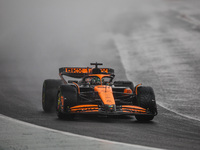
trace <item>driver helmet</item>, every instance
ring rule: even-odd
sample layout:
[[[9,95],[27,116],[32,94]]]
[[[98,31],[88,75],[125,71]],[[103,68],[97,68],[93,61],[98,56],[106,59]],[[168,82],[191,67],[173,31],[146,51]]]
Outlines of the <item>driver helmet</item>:
[[[91,81],[92,86],[93,85],[96,85],[101,84],[100,80],[101,79],[97,77],[93,77]]]

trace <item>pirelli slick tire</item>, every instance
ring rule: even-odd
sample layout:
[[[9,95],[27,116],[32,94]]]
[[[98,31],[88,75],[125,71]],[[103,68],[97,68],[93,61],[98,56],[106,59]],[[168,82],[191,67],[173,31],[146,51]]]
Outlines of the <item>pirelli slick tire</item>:
[[[114,86],[119,87],[123,87],[124,86],[125,87],[129,87],[133,92],[134,88],[134,84],[130,81],[115,81],[114,84]]]
[[[56,102],[57,92],[59,87],[62,83],[62,80],[56,79],[48,79],[43,82],[42,95],[42,105],[44,112],[53,112],[53,109],[55,112],[55,106]]]
[[[143,108],[148,109],[146,110],[152,114],[153,115],[137,115],[135,116],[138,121],[148,121],[153,120],[154,116],[157,115],[157,107],[155,97],[155,95],[152,87],[146,87],[142,86],[137,88],[137,95],[136,97],[138,105],[139,106]]]
[[[77,105],[77,88],[73,86],[69,85],[61,85],[59,91],[57,95],[56,110],[58,118],[63,119],[72,119],[74,118],[74,114],[71,114],[70,111],[70,107]]]

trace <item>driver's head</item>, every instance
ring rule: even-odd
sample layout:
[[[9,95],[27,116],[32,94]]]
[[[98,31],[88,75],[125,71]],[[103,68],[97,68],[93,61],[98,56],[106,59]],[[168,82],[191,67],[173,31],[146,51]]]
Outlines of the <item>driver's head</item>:
[[[93,77],[91,81],[91,84],[96,85],[101,84],[100,80],[101,79],[97,77]]]

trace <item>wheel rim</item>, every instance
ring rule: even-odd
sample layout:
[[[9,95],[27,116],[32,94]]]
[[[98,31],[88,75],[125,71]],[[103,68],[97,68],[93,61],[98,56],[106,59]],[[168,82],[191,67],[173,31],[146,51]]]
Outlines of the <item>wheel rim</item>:
[[[56,108],[57,112],[60,112],[60,107],[61,109],[60,105],[61,99],[60,100],[61,94],[59,91],[57,98]]]

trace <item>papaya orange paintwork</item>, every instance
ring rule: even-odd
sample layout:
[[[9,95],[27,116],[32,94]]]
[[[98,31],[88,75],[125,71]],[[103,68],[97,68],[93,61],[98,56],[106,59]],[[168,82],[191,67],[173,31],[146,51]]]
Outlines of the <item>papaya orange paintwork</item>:
[[[65,67],[65,72],[68,73],[91,73],[93,68],[79,68],[67,67],[66,69]],[[101,70],[100,68],[101,72],[106,73],[108,73],[108,69],[106,68],[101,68]]]
[[[74,82],[72,83],[76,85],[78,89],[78,93],[80,94],[80,88],[78,84]]]
[[[122,105],[122,111],[124,112],[128,112],[141,113],[146,113],[146,109],[143,108],[138,106],[128,105]]]
[[[74,106],[70,108],[71,112],[71,113],[82,112],[98,112],[98,108],[99,110],[98,105],[91,105],[87,104],[89,105],[80,105]]]
[[[95,92],[99,92],[98,93],[101,99],[105,105],[115,105],[115,101],[113,95],[112,88],[110,86],[102,85],[97,85],[99,86],[95,86],[94,89]]]
[[[138,94],[137,89],[138,87],[142,85],[143,84],[138,84],[135,89],[137,90],[135,90],[136,96]]]
[[[71,107],[71,109],[76,109],[81,108],[90,107],[94,108],[97,107],[98,109],[98,105],[89,104],[91,105],[87,104],[89,105],[79,105]]]
[[[124,93],[131,94],[133,93],[131,89],[124,89]]]

